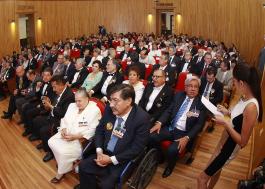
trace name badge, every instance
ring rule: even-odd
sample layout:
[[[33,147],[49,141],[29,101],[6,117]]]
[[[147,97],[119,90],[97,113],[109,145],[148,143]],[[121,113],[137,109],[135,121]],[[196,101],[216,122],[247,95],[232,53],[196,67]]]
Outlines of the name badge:
[[[122,128],[121,128],[118,130],[114,129],[112,133],[114,135],[118,137],[119,138],[123,138],[124,135],[126,131],[126,129]]]
[[[190,111],[188,111],[186,115],[188,116],[186,117],[197,117],[195,118],[199,117],[200,111],[201,110],[193,109]]]
[[[88,122],[86,121],[84,122],[78,122],[79,127],[81,127],[88,126]]]

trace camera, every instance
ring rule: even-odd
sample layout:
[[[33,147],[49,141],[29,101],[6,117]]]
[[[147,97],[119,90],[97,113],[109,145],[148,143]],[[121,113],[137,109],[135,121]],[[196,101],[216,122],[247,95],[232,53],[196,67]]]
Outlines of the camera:
[[[258,167],[255,171],[253,177],[254,175],[253,179],[245,180],[240,180],[238,183],[238,189],[263,189],[265,185],[265,161],[263,161],[262,165]]]

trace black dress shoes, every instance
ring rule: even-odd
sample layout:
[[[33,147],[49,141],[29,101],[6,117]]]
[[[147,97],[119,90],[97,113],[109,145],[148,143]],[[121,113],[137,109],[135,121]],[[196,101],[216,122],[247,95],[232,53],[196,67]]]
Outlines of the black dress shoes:
[[[80,189],[80,184],[79,184],[75,186],[74,189]]]
[[[54,158],[54,156],[52,152],[47,152],[43,159],[44,162],[47,162]]]
[[[30,141],[35,141],[41,139],[35,135],[32,134],[29,138]]]
[[[1,116],[2,119],[7,119],[11,120],[12,119],[12,115],[7,113]]]
[[[166,167],[162,175],[163,178],[165,178],[171,175],[171,174],[173,170],[167,167]]]
[[[37,145],[36,148],[39,150],[43,149],[43,143],[41,143]]]

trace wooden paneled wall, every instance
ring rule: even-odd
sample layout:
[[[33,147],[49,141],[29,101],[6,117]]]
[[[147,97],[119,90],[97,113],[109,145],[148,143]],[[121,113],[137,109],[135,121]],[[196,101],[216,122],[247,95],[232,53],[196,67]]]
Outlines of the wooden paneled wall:
[[[50,42],[68,37],[72,37],[84,34],[93,33],[97,32],[97,26],[101,24],[105,25],[108,31],[117,32],[125,32],[132,31],[148,33],[156,31],[156,5],[154,0],[93,0],[73,1],[55,0],[54,1],[12,0],[7,1],[0,1],[0,39],[2,43],[0,47],[0,56],[12,52],[13,49],[19,49],[17,23],[21,8],[26,7],[24,11],[27,11],[27,7],[31,7],[35,15],[36,24],[38,17],[42,17],[42,21],[36,25],[36,40],[37,44],[46,41]],[[257,58],[260,48],[264,45],[263,36],[265,32],[265,10],[262,6],[265,0],[203,0],[160,0],[159,3],[173,3],[173,7],[175,14],[180,13],[181,16],[175,18],[175,32],[180,32],[226,42],[226,44],[231,43],[235,43],[243,56],[252,64]],[[11,34],[10,21],[15,18],[16,20],[16,29]],[[151,14],[150,18],[147,14]]]

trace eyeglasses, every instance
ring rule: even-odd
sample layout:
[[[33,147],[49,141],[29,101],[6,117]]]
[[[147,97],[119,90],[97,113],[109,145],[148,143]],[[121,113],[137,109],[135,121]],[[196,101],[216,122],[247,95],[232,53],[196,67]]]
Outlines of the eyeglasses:
[[[164,76],[153,75],[152,78],[156,78],[157,79],[162,77]]]
[[[117,105],[121,100],[122,99],[113,98],[115,99],[110,99],[109,102],[110,104]]]
[[[188,84],[190,85],[186,85],[186,87],[191,88],[199,89],[198,88],[200,87],[198,85],[194,85]]]

